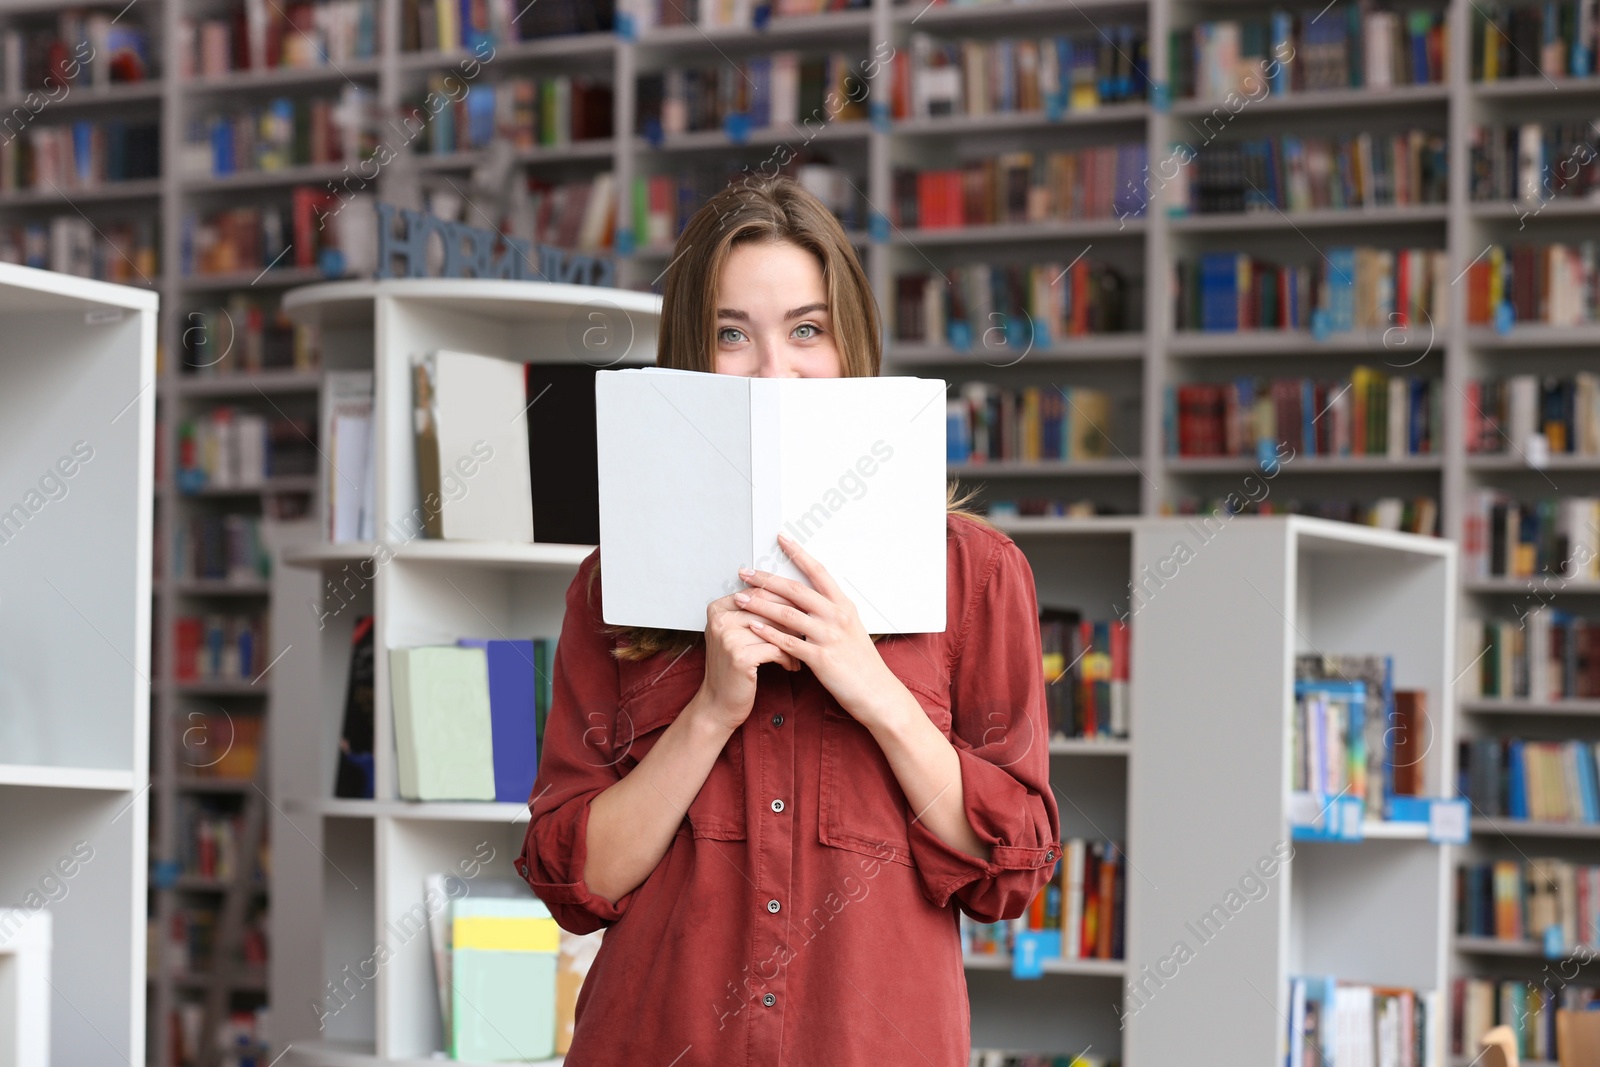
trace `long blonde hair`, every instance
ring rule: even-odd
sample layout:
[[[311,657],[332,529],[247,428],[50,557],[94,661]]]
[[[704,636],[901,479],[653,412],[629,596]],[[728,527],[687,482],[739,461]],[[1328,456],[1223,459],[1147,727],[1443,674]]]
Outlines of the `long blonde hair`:
[[[821,265],[844,377],[880,375],[882,352],[879,314],[868,278],[843,227],[824,204],[791,177],[752,177],[723,188],[694,214],[677,240],[664,287],[656,366],[706,372],[714,372],[715,283],[732,248],[747,242],[787,242],[813,253]],[[613,654],[620,659],[642,660],[664,650],[680,651],[703,640],[702,632],[608,625],[605,629],[619,639]],[[953,481],[947,491],[947,512],[986,522],[982,514],[964,507],[978,491],[960,492]],[[599,573],[598,560],[590,575],[587,593],[593,604],[593,580]]]

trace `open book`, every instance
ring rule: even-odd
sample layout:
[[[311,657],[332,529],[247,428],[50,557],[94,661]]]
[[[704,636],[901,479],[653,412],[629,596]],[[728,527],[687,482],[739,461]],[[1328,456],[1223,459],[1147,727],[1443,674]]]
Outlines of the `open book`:
[[[784,531],[823,564],[853,603],[869,633],[942,632],[946,627],[945,460],[945,382],[911,377],[770,379],[642,367],[596,374],[603,616],[605,623],[704,631],[708,603],[746,588],[736,571],[746,565],[805,582],[805,577],[778,547],[777,533]]]

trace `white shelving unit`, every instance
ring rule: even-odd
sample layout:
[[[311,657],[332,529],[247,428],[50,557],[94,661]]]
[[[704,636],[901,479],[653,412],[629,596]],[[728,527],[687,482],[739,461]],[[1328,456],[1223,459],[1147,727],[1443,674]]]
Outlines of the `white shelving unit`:
[[[326,544],[312,536],[289,551],[275,574],[272,627],[290,650],[271,698],[271,792],[281,810],[274,836],[271,992],[276,1043],[292,1063],[345,1067],[376,1063],[419,1064],[441,1047],[432,963],[425,937],[397,938],[395,922],[422,899],[424,877],[493,851],[478,877],[516,878],[511,862],[519,852],[528,816],[525,804],[412,803],[398,798],[388,679],[388,650],[473,636],[558,636],[569,582],[592,546],[434,542],[394,538],[417,504],[410,367],[418,357],[444,347],[516,361],[583,361],[570,326],[598,310],[633,339],[630,349],[589,355],[596,366],[653,363],[660,298],[644,294],[530,282],[399,280],[331,283],[292,291],[285,300],[293,316],[321,325],[328,367],[374,369],[378,530],[390,538],[379,544]],[[374,615],[376,796],[371,801],[332,797],[354,619]],[[383,940],[394,956],[373,974],[366,963]],[[564,398],[552,394],[535,403],[560,404]]]
[[[52,940],[49,1041],[53,1063],[146,1062],[144,1043],[150,662],[151,546],[156,294],[0,263],[0,423],[6,434],[0,470],[0,758],[0,906],[51,912]]]

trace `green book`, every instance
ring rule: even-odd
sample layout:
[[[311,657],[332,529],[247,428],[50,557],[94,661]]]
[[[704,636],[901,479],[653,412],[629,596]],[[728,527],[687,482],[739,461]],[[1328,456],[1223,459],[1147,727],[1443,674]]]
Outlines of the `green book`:
[[[451,1000],[451,1056],[457,1060],[484,1063],[547,1059],[555,1055],[556,1021],[556,980],[560,932],[544,903],[530,898],[466,898],[452,903]]]
[[[495,800],[487,659],[483,648],[444,646],[389,650],[389,656],[400,796],[414,800]]]

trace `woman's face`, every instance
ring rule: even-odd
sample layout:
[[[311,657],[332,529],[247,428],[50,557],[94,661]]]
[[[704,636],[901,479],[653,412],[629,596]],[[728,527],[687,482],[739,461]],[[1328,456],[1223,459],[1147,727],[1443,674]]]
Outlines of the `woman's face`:
[[[821,265],[813,254],[789,242],[744,242],[730,250],[716,282],[715,372],[750,377],[842,377],[842,362],[835,338]]]

